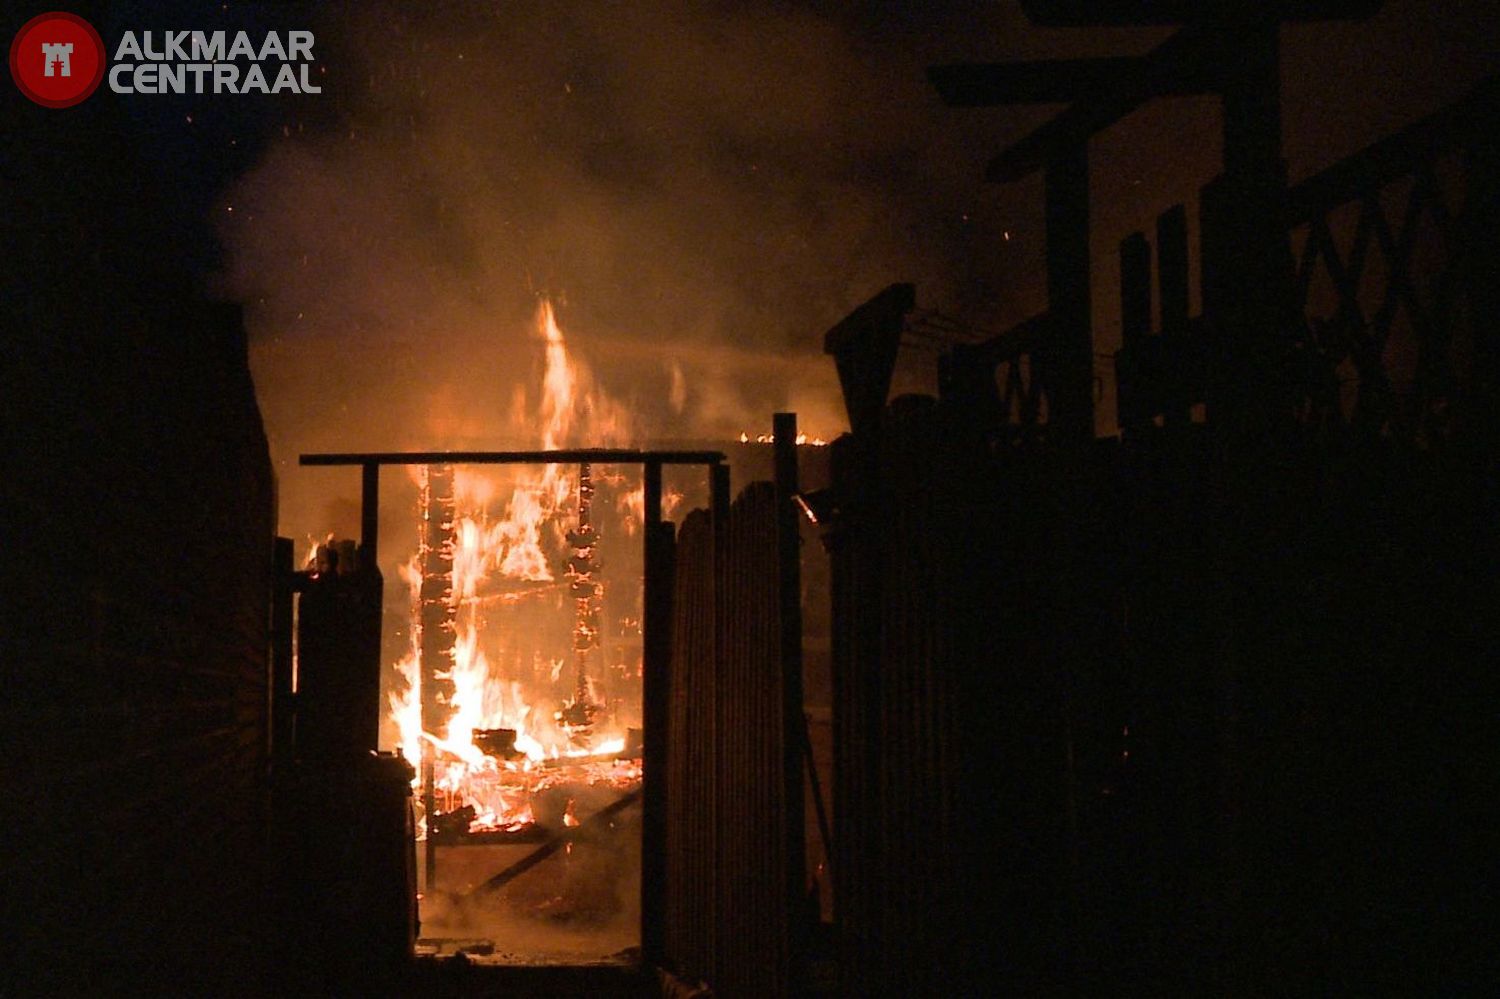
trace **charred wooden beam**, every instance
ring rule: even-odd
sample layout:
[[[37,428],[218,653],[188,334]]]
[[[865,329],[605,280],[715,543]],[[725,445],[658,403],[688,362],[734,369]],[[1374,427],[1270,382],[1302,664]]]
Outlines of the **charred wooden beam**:
[[[579,470],[577,527],[567,537],[573,553],[566,570],[575,607],[573,649],[575,664],[575,686],[573,698],[565,703],[556,715],[559,725],[576,745],[587,747],[591,743],[593,726],[600,709],[590,691],[589,661],[591,654],[599,645],[599,612],[601,585],[596,577],[595,551],[599,538],[590,520],[594,490],[591,464],[582,463]]]
[[[420,593],[421,657],[420,679],[421,685],[422,727],[425,732],[440,734],[446,726],[453,712],[451,701],[455,689],[450,677],[455,639],[455,610],[452,601],[453,539],[455,512],[453,469],[447,465],[433,465],[428,468],[422,495],[422,525],[421,536],[422,580]]]
[[[455,689],[451,677],[455,631],[455,609],[452,603],[453,536],[455,511],[452,465],[437,464],[427,467],[421,494],[421,539],[422,579],[419,597],[420,643],[419,693],[422,732],[436,734],[444,731],[452,714],[452,699]],[[423,813],[430,830],[436,821],[435,771],[435,746],[423,739],[421,772]],[[430,837],[424,852],[426,886],[435,885],[435,851]]]
[[[571,827],[549,839],[525,857],[501,871],[471,891],[470,896],[490,893],[498,890],[544,861],[560,849],[572,842],[584,831],[592,829],[642,798],[642,790],[636,790],[625,795],[584,819],[575,827]],[[643,937],[647,931],[643,919]]]
[[[517,729],[511,728],[496,728],[494,729],[474,729],[472,736],[473,745],[486,755],[504,760],[519,760],[526,755],[516,748]]]

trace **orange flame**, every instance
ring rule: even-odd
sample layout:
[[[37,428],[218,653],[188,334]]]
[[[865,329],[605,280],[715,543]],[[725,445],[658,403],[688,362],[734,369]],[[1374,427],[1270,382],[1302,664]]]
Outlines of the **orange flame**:
[[[455,468],[453,477],[452,580],[449,593],[455,624],[452,666],[438,673],[453,682],[452,714],[442,732],[423,732],[420,689],[420,598],[422,575],[420,552],[399,570],[412,595],[410,647],[395,667],[406,683],[389,705],[405,757],[419,767],[424,742],[435,748],[435,783],[444,813],[469,804],[476,812],[470,830],[514,830],[534,821],[531,794],[557,779],[554,761],[611,755],[624,751],[623,726],[611,733],[609,724],[600,724],[599,743],[588,749],[572,745],[549,704],[547,691],[528,691],[489,661],[481,639],[490,610],[568,585],[553,568],[548,553],[563,551],[571,513],[576,510],[578,482],[577,466],[552,464],[499,469]],[[575,444],[585,434],[590,444],[612,444],[628,426],[623,410],[595,388],[589,370],[570,355],[551,303],[543,300],[536,314],[536,332],[543,345],[543,369],[534,416],[519,415],[539,431],[541,447],[550,450]],[[476,730],[514,730],[514,754],[506,760],[489,755],[473,742]],[[639,766],[611,771],[610,782],[639,780]],[[563,660],[541,655],[554,683],[562,672]],[[639,517],[639,509],[622,500],[618,511]]]

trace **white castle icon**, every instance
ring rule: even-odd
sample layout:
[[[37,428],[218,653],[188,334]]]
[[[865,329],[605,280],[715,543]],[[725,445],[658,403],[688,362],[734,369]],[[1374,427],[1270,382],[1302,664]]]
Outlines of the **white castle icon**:
[[[41,47],[45,60],[44,76],[49,77],[58,76],[71,77],[70,54],[74,47],[74,43],[42,43]],[[59,71],[54,74],[55,66]]]

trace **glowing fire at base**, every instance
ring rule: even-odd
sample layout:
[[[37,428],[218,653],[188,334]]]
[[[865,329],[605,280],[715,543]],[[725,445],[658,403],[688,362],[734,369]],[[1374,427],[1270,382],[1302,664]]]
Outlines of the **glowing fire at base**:
[[[488,475],[449,466],[426,466],[418,474],[422,531],[419,549],[402,571],[412,597],[411,644],[397,668],[406,687],[390,701],[403,753],[417,769],[422,801],[421,836],[518,831],[536,822],[538,796],[555,787],[605,784],[626,789],[640,780],[639,746],[626,744],[638,700],[639,661],[604,668],[610,682],[601,687],[601,617],[605,594],[595,554],[602,539],[593,515],[598,486],[623,489],[623,483],[587,466],[544,465]],[[550,304],[543,301],[536,323],[546,351],[539,409],[544,449],[563,447],[576,428],[600,444],[624,429],[619,410],[602,393],[590,392],[587,372],[569,356]],[[519,621],[540,619],[572,602],[571,651],[574,668],[566,694],[556,692],[565,660],[550,653],[539,636],[526,645]],[[615,508],[629,518],[628,492],[616,497]]]

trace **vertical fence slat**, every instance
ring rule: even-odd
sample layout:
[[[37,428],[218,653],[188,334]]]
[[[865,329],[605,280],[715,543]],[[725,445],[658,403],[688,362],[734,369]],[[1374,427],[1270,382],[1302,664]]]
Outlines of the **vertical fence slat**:
[[[718,518],[696,511],[685,520],[678,549],[673,632],[666,816],[665,963],[683,978],[706,982],[721,996],[780,996],[792,992],[788,844],[786,690],[783,680],[783,626],[776,490],[768,483],[755,483],[729,505],[727,472],[720,472],[712,483]]]

